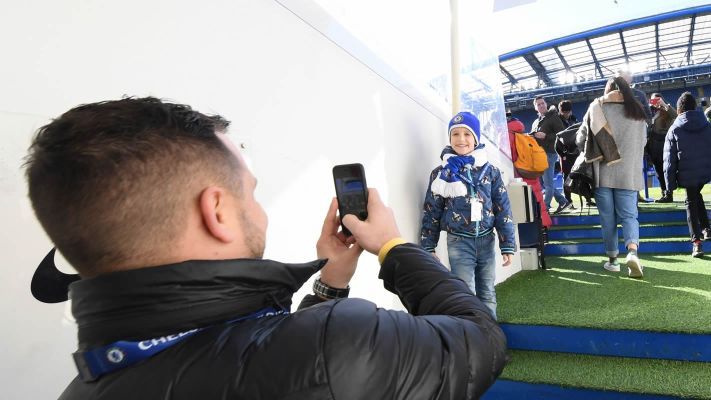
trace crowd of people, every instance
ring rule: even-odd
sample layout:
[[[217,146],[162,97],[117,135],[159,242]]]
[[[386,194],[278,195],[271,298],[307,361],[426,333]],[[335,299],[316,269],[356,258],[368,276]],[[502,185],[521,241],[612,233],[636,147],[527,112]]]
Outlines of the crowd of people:
[[[638,211],[639,192],[644,189],[643,158],[648,155],[659,177],[662,194],[657,203],[673,202],[673,191],[678,186],[686,188],[688,223],[695,257],[703,255],[701,241],[711,237],[701,189],[711,178],[711,159],[700,154],[711,134],[711,125],[696,107],[695,99],[687,91],[679,100],[676,111],[656,92],[648,100],[643,92],[630,86],[631,76],[627,71],[619,71],[618,75],[608,80],[602,96],[592,100],[580,123],[572,111],[572,103],[567,99],[549,108],[545,98],[538,96],[532,102],[538,115],[528,131],[522,122],[507,111],[507,124],[513,162],[518,158],[515,135],[525,133],[535,138],[547,158],[547,166],[539,177],[521,176],[515,168],[514,173],[531,187],[540,206],[543,235],[552,222],[550,216],[575,207],[570,189],[566,184],[565,191],[556,186],[554,178],[559,168],[566,183],[575,165],[590,165],[594,198],[586,196],[586,207],[597,207],[600,216],[601,236],[607,258],[601,266],[608,271],[620,273],[618,225],[622,226],[627,272],[631,278],[644,278],[643,267],[638,254],[640,243]],[[480,124],[475,115],[462,111],[449,122],[449,143],[440,154],[442,163],[431,172],[425,198],[420,241],[423,248],[434,255],[441,231],[447,231],[447,248],[452,272],[466,282],[472,290],[496,316],[494,232],[498,235],[500,252],[505,266],[509,265],[511,256],[515,251],[514,225],[509,201],[500,171],[488,162],[484,145],[480,141]],[[692,152],[685,149],[693,139],[692,131],[699,135]],[[551,201],[554,197],[558,205],[551,213]]]
[[[617,76],[608,80],[603,96],[592,101],[580,123],[572,112],[571,101],[565,100],[547,109],[545,99],[540,96],[534,99],[533,107],[539,116],[531,122],[529,130],[508,111],[507,118],[510,142],[514,133],[527,132],[537,138],[552,163],[548,168],[559,167],[565,183],[576,160],[581,157],[594,168],[594,198],[586,198],[586,207],[598,207],[601,221],[601,234],[608,259],[602,266],[609,271],[619,271],[617,225],[621,225],[627,255],[625,259],[630,277],[643,277],[643,269],[637,254],[639,243],[638,202],[642,199],[638,192],[644,188],[643,163],[645,157],[653,165],[662,194],[654,203],[670,203],[674,201],[674,190],[682,186],[686,191],[687,220],[692,247],[692,257],[703,257],[702,241],[711,238],[711,232],[700,189],[711,179],[711,161],[701,153],[711,138],[711,109],[703,110],[689,91],[681,95],[675,107],[667,102],[660,93],[653,93],[648,99],[644,92],[631,86],[632,76],[629,71],[619,70]],[[564,185],[564,198],[559,197],[559,188],[550,188],[551,174],[547,171],[540,180],[525,180],[531,185],[542,208],[542,223],[549,227],[550,199],[555,196],[558,206],[551,214],[575,208],[568,186]],[[566,129],[576,130],[575,142],[572,146],[562,139]],[[555,143],[555,154],[550,152],[550,139],[557,131],[558,139]],[[542,191],[543,201],[539,198]]]

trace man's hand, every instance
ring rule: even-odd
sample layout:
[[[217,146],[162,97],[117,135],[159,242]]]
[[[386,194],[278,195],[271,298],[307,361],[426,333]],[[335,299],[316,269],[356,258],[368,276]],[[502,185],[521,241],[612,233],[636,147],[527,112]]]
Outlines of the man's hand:
[[[545,139],[546,135],[546,133],[541,131],[538,131],[534,133],[534,137],[538,139]]]
[[[368,206],[368,217],[366,221],[360,221],[356,216],[349,214],[343,218],[344,225],[351,231],[357,242],[362,248],[371,253],[377,255],[382,246],[392,239],[400,237],[400,233],[396,223],[392,210],[384,205],[376,189],[369,189]]]
[[[504,263],[501,265],[505,267],[510,265],[513,259],[513,255],[511,254],[503,254],[503,262]]]
[[[327,264],[322,268],[320,278],[323,283],[334,288],[346,288],[348,285],[355,271],[358,259],[363,250],[355,241],[353,237],[346,238],[343,232],[338,232],[340,221],[336,213],[337,209],[337,203],[336,198],[333,198],[327,214],[323,224],[321,235],[316,245],[318,258],[328,258]]]

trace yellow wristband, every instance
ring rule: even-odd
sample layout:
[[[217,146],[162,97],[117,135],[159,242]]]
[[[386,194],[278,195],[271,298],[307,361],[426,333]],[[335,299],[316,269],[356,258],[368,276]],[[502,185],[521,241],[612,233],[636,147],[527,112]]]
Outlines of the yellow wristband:
[[[399,237],[397,237],[390,240],[384,245],[381,248],[378,253],[378,259],[380,264],[382,264],[385,258],[391,249],[396,246],[407,242],[403,239]]]

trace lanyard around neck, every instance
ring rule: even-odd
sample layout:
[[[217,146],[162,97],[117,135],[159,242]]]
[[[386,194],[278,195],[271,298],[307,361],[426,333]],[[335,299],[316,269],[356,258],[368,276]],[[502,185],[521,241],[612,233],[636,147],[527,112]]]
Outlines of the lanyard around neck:
[[[139,341],[119,341],[97,348],[84,351],[77,351],[73,355],[79,374],[80,379],[85,382],[95,381],[102,376],[121,369],[131,366],[171,347],[207,328],[197,328],[191,330],[161,337]],[[245,316],[225,322],[225,324],[229,324],[272,316],[289,314],[288,310],[280,310],[270,307]]]
[[[481,169],[476,182],[473,181],[469,171],[467,171],[468,175],[469,176],[465,176],[459,173],[460,178],[464,181],[469,184],[474,194],[476,194],[478,186],[479,186],[490,165],[487,161]]]

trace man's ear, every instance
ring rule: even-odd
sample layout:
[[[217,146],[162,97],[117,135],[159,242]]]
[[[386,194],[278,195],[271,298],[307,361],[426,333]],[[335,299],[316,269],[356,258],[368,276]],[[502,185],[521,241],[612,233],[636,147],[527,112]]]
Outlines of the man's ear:
[[[206,229],[215,239],[225,243],[230,243],[236,239],[236,235],[234,223],[234,205],[229,193],[225,189],[218,187],[212,186],[203,190],[199,198],[201,216]]]

